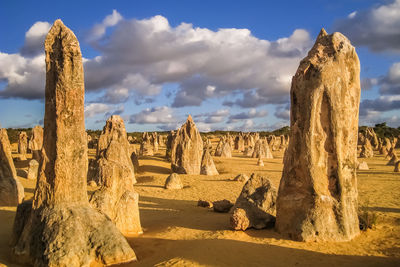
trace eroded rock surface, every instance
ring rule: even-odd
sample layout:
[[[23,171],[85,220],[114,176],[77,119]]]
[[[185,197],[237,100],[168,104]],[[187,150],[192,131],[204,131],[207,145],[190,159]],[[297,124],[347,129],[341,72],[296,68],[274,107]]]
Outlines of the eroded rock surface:
[[[124,237],[107,216],[93,209],[88,202],[86,181],[87,169],[87,137],[85,132],[84,115],[84,84],[82,59],[79,44],[73,32],[66,27],[61,20],[56,20],[49,32],[45,41],[46,70],[45,111],[44,124],[45,128],[41,162],[38,180],[32,202],[25,202],[18,206],[11,243],[13,258],[20,263],[38,266],[87,266],[116,264],[136,260],[135,254]]]
[[[277,193],[275,188],[272,185],[268,178],[253,173],[250,178],[244,186],[235,204],[233,213],[231,217],[231,227],[236,230],[245,230],[248,228],[252,227],[256,229],[260,229],[273,226],[275,222],[276,206],[276,197]]]
[[[291,128],[290,141],[284,161],[284,167],[277,200],[277,212],[276,227],[277,231],[295,240],[314,241],[328,240],[341,241],[352,239],[359,233],[359,225],[357,213],[357,180],[356,176],[358,121],[360,94],[360,64],[355,50],[346,37],[339,33],[329,35],[322,29],[313,47],[302,61],[292,81],[291,94]]]
[[[90,203],[92,206],[108,216],[115,224],[120,231],[125,234],[138,234],[142,233],[138,206],[139,198],[138,193],[134,191],[133,185],[136,181],[134,173],[134,168],[131,159],[131,150],[124,123],[121,117],[117,115],[112,115],[107,121],[100,136],[98,148],[99,152],[97,177],[99,182],[100,188],[93,193],[90,199]]]
[[[16,206],[23,201],[24,195],[24,189],[22,185],[19,181],[17,177],[16,171],[11,153],[11,148],[6,129],[0,127],[0,206]]]
[[[181,174],[188,174],[199,175],[201,168],[201,163],[203,152],[203,142],[199,132],[196,127],[191,116],[189,115],[186,122],[183,124],[176,134],[175,138],[173,140],[171,151],[171,168],[173,172]]]

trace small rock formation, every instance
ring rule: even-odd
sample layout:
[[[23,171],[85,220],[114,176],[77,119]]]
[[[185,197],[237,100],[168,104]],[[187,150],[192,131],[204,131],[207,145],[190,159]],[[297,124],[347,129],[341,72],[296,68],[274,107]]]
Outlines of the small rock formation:
[[[131,156],[130,156],[132,164],[133,164],[134,169],[134,173],[137,173],[139,170],[140,165],[139,164],[138,156],[136,152],[136,150],[132,149]]]
[[[262,157],[258,158],[257,165],[258,166],[264,166],[264,164],[261,158]]]
[[[360,154],[360,158],[369,158],[373,157],[373,149],[369,140],[370,139],[365,139],[365,141],[363,145],[362,146],[361,152]]]
[[[275,222],[276,206],[276,190],[272,185],[268,178],[256,174],[252,174],[250,178],[244,186],[235,204],[233,213],[230,220],[232,228],[236,230],[245,230],[250,227],[257,229],[260,229],[273,226]]]
[[[41,152],[43,145],[43,129],[41,126],[37,125],[32,130],[32,136],[30,140],[30,148],[32,152],[32,159],[34,159],[39,162],[41,161]]]
[[[204,150],[203,155],[201,163],[201,167],[200,174],[203,175],[208,175],[210,176],[215,175],[219,175],[219,174],[216,168],[212,157],[208,148],[207,148],[205,149]]]
[[[249,177],[245,174],[240,174],[238,175],[232,180],[242,182],[247,182],[249,179]]]
[[[171,161],[171,154],[172,144],[176,134],[174,131],[170,131],[167,137],[167,140],[165,144],[166,146],[166,154],[165,156],[168,161]]]
[[[180,178],[178,174],[177,173],[173,173],[167,177],[164,187],[166,189],[183,189],[183,183],[182,183]]]
[[[56,20],[49,32],[45,41],[46,76],[45,109],[44,126],[45,125],[42,159],[37,185],[34,194],[33,201],[22,202],[18,207],[14,223],[12,238],[11,242],[13,258],[21,264],[37,266],[99,266],[123,263],[136,260],[135,254],[125,238],[107,216],[97,211],[90,206],[88,201],[86,180],[87,164],[87,141],[84,122],[84,83],[82,59],[79,44],[74,34],[60,20]]]
[[[246,147],[243,153],[244,156],[252,157],[254,151],[253,147],[249,146],[247,147]]]
[[[100,188],[93,193],[90,199],[90,203],[92,206],[108,216],[123,234],[138,234],[142,233],[140,221],[138,202],[139,202],[139,197],[138,193],[134,191],[133,185],[136,181],[134,173],[134,168],[131,160],[130,145],[127,139],[127,135],[123,119],[117,115],[112,115],[107,121],[100,136],[98,145],[99,157],[97,161],[98,169],[97,175]]]
[[[313,47],[302,61],[293,79],[291,88],[290,141],[285,158],[283,172],[277,199],[276,231],[295,240],[312,241],[330,240],[339,241],[349,240],[359,234],[357,181],[356,172],[359,103],[360,97],[360,65],[358,57],[354,48],[346,37],[339,33],[329,35],[322,29]]]
[[[8,137],[6,129],[0,127],[0,206],[16,206],[23,201],[24,195],[24,189],[22,185],[18,180],[11,152],[11,148]]]
[[[222,147],[222,150],[221,157],[230,158],[232,157],[232,150],[231,146],[229,142],[225,142]]]
[[[363,161],[364,162],[359,163],[358,168],[358,170],[369,170],[369,168],[367,162]]]
[[[233,206],[233,205],[229,200],[223,199],[225,200],[221,200],[215,201],[213,203],[213,210],[216,212],[222,213],[226,213],[230,211],[230,210]]]
[[[400,161],[397,161],[395,164],[394,172],[400,172]]]
[[[213,207],[213,203],[209,201],[203,200],[198,200],[198,202],[197,206],[202,207],[211,208]]]
[[[151,140],[151,136],[146,132],[144,132],[142,137],[142,141],[140,147],[140,152],[139,152],[141,156],[153,156],[154,154],[154,148],[153,144]]]
[[[173,141],[171,152],[171,167],[172,171],[181,174],[188,174],[199,175],[201,168],[201,163],[203,151],[203,142],[199,132],[196,127],[193,121],[191,116],[189,115],[186,122],[181,127],[178,131]]]
[[[39,164],[36,160],[33,159],[29,161],[29,166],[28,170],[27,179],[34,180],[36,180],[38,176]]]
[[[18,146],[19,160],[24,161],[22,160],[26,160],[26,155],[28,147],[28,137],[25,131],[21,131],[18,138]]]
[[[216,149],[214,153],[214,156],[221,157],[222,155],[224,143],[224,140],[221,138],[217,145]]]

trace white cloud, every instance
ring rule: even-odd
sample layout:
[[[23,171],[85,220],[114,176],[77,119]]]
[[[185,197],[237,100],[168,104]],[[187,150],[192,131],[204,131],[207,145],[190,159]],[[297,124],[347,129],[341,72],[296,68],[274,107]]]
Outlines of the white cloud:
[[[367,46],[374,51],[390,51],[400,53],[400,0],[396,0],[389,3],[371,7],[372,8],[351,13],[347,18],[337,21],[334,28],[349,37],[353,44],[358,45],[363,45]]]
[[[51,27],[51,24],[47,22],[38,21],[32,25],[30,29],[26,32],[25,37],[25,41],[23,46],[21,49],[21,54],[25,56],[34,56],[38,54],[43,53],[44,49],[44,41],[47,34]]]
[[[193,118],[194,118],[196,122],[201,122],[207,124],[211,124],[223,122],[230,113],[231,112],[227,109],[219,109],[221,110],[213,111],[215,112],[202,113],[194,115]]]
[[[260,99],[255,105],[287,100],[290,84],[290,79],[297,67],[299,62],[311,45],[311,41],[307,31],[299,29],[294,31],[290,37],[279,39],[275,41],[262,40],[252,36],[250,31],[246,29],[221,29],[214,31],[204,28],[197,28],[190,24],[182,23],[176,27],[171,27],[167,19],[161,16],[157,16],[142,20],[122,20],[117,23],[107,39],[92,43],[100,53],[102,57],[85,63],[87,86],[88,90],[122,88],[127,88],[136,92],[149,95],[159,93],[162,85],[166,83],[179,83],[179,90],[173,102],[173,107],[180,107],[190,105],[200,105],[207,98],[227,95],[237,90],[247,91],[255,89]],[[142,82],[128,82],[132,76],[140,78]],[[234,104],[242,105],[240,101]]]
[[[254,107],[247,112],[243,112],[236,114],[230,116],[228,122],[229,123],[233,123],[238,121],[247,119],[249,121],[248,119],[258,118],[267,116],[268,114],[269,113],[265,110],[257,111]]]
[[[103,37],[106,32],[106,29],[109,27],[115,26],[118,22],[122,20],[123,18],[120,13],[119,13],[114,9],[112,13],[104,18],[102,22],[102,23],[97,24],[93,27],[88,36],[88,41],[93,41]]]
[[[143,124],[167,124],[176,123],[177,120],[174,115],[172,109],[166,106],[160,106],[162,107],[147,108],[138,113],[131,115],[129,121],[130,123]]]
[[[111,111],[112,110],[112,106],[106,104],[100,103],[91,103],[87,105],[86,105],[84,109],[85,115],[86,118],[90,118],[95,116],[99,114],[105,114]]]

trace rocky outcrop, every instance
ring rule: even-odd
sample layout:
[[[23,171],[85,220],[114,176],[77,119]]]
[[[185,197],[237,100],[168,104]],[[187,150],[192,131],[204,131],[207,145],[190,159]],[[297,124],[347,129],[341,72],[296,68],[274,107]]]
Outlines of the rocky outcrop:
[[[141,156],[153,156],[154,154],[154,146],[151,140],[151,136],[146,132],[144,132],[142,137],[142,141],[140,147],[140,152],[139,152]]]
[[[116,115],[112,115],[107,121],[100,136],[98,145],[99,155],[97,162],[98,168],[97,177],[98,185],[101,187],[93,193],[90,199],[90,204],[95,208],[108,216],[123,234],[138,234],[142,233],[140,221],[138,202],[139,202],[139,197],[138,193],[134,191],[133,185],[136,181],[134,173],[134,168],[131,160],[130,145],[127,138],[124,122],[120,116]]]
[[[34,194],[33,201],[25,202],[18,206],[17,212],[14,223],[13,234],[11,242],[13,258],[24,265],[45,266],[80,266],[109,265],[132,261],[136,259],[135,254],[124,237],[108,217],[92,208],[88,202],[86,181],[87,167],[87,140],[84,121],[84,84],[82,59],[78,41],[75,36],[61,21],[57,19],[48,33],[45,42],[46,74],[44,134],[42,157],[37,185]]]
[[[18,148],[19,160],[24,161],[22,160],[26,160],[26,156],[28,147],[28,137],[26,133],[26,132],[23,131],[19,133],[18,142]]]
[[[170,131],[167,137],[166,144],[165,142],[166,148],[166,154],[165,156],[168,161],[171,161],[171,153],[173,141],[176,135],[177,134],[173,131]]]
[[[37,125],[32,130],[32,135],[30,141],[30,148],[32,152],[32,159],[34,159],[38,161],[39,163],[41,160],[41,150],[43,146],[43,129],[41,126]]]
[[[183,183],[182,183],[180,178],[178,174],[177,173],[173,173],[167,177],[164,187],[166,189],[183,189]]]
[[[219,174],[216,168],[212,157],[210,153],[210,150],[206,148],[203,153],[201,165],[201,169],[200,174],[205,175],[219,175]]]
[[[213,203],[213,210],[216,212],[222,213],[226,213],[230,211],[230,210],[233,206],[233,205],[229,200],[223,199],[225,200],[221,200],[215,201]]]
[[[355,50],[346,37],[339,33],[329,35],[322,29],[316,41],[306,58],[302,60],[298,69],[292,80],[291,93],[291,111],[290,141],[284,161],[284,167],[277,200],[277,208],[276,231],[295,240],[314,241],[331,240],[337,241],[353,239],[359,232],[359,223],[357,213],[357,180],[356,173],[357,151],[358,121],[360,93],[360,64]]]
[[[235,176],[233,180],[236,181],[243,182],[247,182],[249,179],[248,175],[244,174],[240,174],[236,176],[236,178]]]
[[[365,139],[364,144],[363,143],[360,155],[360,158],[372,158],[373,156],[373,149],[369,140],[370,139]]]
[[[171,155],[171,167],[172,171],[181,174],[190,174],[199,175],[201,168],[201,163],[203,151],[203,142],[199,132],[196,127],[193,121],[191,116],[189,115],[186,121],[177,132],[172,144]]]
[[[229,142],[225,142],[222,147],[221,157],[230,158],[232,157],[232,150],[231,146]]]
[[[6,129],[0,128],[0,206],[16,206],[23,201],[24,195],[24,189],[22,185],[19,181],[17,177],[16,171],[11,153],[11,148]]]
[[[32,180],[36,180],[38,176],[39,164],[36,160],[33,159],[29,161],[29,166],[28,170],[27,179]]]
[[[245,230],[251,227],[256,229],[260,229],[273,226],[275,222],[276,206],[276,190],[272,185],[268,178],[253,173],[250,178],[244,186],[234,206],[234,210],[230,220],[232,228],[236,230]]]

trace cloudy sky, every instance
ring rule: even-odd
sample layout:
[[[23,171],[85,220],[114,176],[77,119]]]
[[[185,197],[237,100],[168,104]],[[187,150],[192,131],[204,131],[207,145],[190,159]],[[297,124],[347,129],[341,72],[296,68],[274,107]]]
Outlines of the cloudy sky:
[[[289,124],[289,95],[291,79],[300,61],[311,47],[321,28],[325,28],[329,33],[339,31],[346,35],[356,47],[361,63],[362,95],[360,107],[360,125],[370,125],[385,121],[391,126],[400,127],[400,0],[381,1],[358,0],[262,1],[227,1],[223,0],[181,1],[64,1],[56,4],[52,1],[0,1],[0,123],[2,127],[30,127],[41,123],[44,115],[44,101],[45,69],[43,41],[54,20],[60,18],[78,36],[84,60],[86,96],[85,104],[86,127],[90,129],[101,129],[109,115],[118,114],[124,118],[128,131],[148,131],[176,129],[190,113],[201,131],[218,130],[272,130]]]

